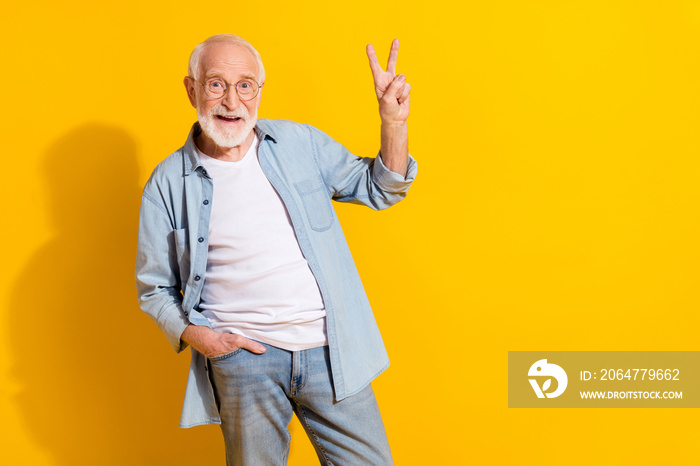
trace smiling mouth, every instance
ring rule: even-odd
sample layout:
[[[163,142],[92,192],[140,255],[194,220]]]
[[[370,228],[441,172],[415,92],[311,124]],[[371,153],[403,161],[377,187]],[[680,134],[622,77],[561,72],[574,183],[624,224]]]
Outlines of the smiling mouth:
[[[242,117],[229,117],[221,115],[216,115],[217,118],[225,122],[236,122],[242,119],[240,118]]]

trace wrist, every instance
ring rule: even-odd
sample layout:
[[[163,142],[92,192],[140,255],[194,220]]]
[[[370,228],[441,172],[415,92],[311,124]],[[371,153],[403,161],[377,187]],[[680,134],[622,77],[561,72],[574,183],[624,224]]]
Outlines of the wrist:
[[[407,120],[400,121],[392,120],[382,120],[381,124],[382,128],[382,129],[397,130],[405,130],[407,127]]]
[[[212,333],[215,333],[209,327],[192,324],[190,323],[185,329],[182,334],[181,337],[182,340],[189,344],[205,341],[210,338]]]

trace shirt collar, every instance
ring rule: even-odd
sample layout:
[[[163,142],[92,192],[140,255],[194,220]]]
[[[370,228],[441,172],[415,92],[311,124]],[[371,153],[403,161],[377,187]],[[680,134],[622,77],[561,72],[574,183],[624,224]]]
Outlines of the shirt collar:
[[[195,122],[191,129],[186,142],[183,148],[184,154],[184,164],[183,171],[185,176],[190,174],[202,165],[200,158],[199,158],[194,140],[202,131],[198,122]],[[268,138],[276,143],[276,138],[271,132],[270,126],[265,119],[258,121],[255,128],[256,133],[260,142],[261,142]]]

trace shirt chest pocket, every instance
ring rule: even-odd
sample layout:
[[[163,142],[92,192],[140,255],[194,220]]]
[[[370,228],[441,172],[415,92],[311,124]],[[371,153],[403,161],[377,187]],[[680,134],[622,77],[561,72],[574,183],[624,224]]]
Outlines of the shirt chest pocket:
[[[326,189],[320,177],[316,176],[293,184],[302,200],[309,223],[312,229],[320,232],[330,229],[333,223],[334,216],[330,198]]]

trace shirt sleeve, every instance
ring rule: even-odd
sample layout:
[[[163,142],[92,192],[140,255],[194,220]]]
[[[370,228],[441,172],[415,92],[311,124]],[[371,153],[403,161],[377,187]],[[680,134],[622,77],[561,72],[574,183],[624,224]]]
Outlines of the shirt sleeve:
[[[388,208],[404,198],[417,174],[417,164],[414,158],[409,154],[407,173],[405,177],[389,170],[382,161],[379,153],[376,158],[366,157],[359,157],[354,155],[343,146],[321,131],[311,126],[307,126],[311,134],[312,145],[316,162],[320,169],[322,177],[334,200],[341,202],[347,202],[363,204],[377,210]]]
[[[190,322],[183,312],[180,277],[177,258],[177,237],[165,209],[144,193],[142,200],[140,213],[136,268],[136,284],[140,308],[155,321],[177,353],[188,346],[179,337]]]

